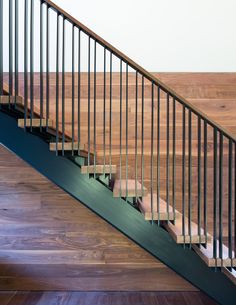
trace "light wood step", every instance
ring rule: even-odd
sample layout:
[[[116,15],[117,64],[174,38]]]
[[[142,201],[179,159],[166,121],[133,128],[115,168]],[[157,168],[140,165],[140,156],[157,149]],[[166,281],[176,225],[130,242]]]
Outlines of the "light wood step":
[[[23,102],[23,98],[19,96],[12,96],[2,95],[4,96],[0,96],[0,104],[2,104],[6,105],[10,103],[11,104],[15,104],[15,103],[23,105],[24,104]]]
[[[95,174],[93,173],[100,174],[106,173],[111,174],[115,174],[117,169],[116,165],[98,165],[88,165],[90,166],[83,165],[85,166],[81,166],[81,173],[84,174]]]
[[[229,268],[223,267],[222,266],[221,271],[233,282],[236,286],[236,270],[232,268],[232,270],[227,269]]]
[[[85,144],[81,143],[80,144],[77,142],[71,143],[73,142],[64,142],[64,149],[65,151],[80,150],[85,150]],[[62,142],[58,142],[56,146],[56,143],[52,142],[49,145],[50,152],[51,151],[57,151],[55,150],[62,151],[63,149],[63,144]]]
[[[198,234],[198,225],[193,222],[191,222],[191,239],[188,230],[188,219],[189,218],[185,217],[185,237],[182,233],[182,214],[177,211],[176,210],[175,216],[176,216],[175,220],[175,224],[169,223],[165,223],[164,226],[176,242],[176,243],[181,244],[185,243],[189,245],[190,242],[194,244],[205,243],[208,241],[212,241],[211,240],[210,236],[207,237],[207,241],[202,228],[201,230],[201,235]]]
[[[141,199],[141,198],[138,199],[138,203],[140,211],[141,211],[144,216],[145,220],[174,220],[174,215],[172,206],[169,206],[169,214],[167,211],[167,204],[163,199],[159,198],[159,214],[158,211],[157,194],[153,192],[153,215],[152,217],[151,198],[151,194],[149,194]]]
[[[224,266],[226,267],[230,267],[231,265],[231,260],[228,256],[228,246],[227,248],[224,244],[222,247],[222,254],[223,258],[222,259],[218,258],[216,260],[213,256],[213,238],[211,235],[211,242],[208,243],[206,248],[202,246],[193,245],[193,248],[195,251],[201,258],[209,267],[216,267],[214,266],[220,267]],[[235,266],[236,266],[236,260],[235,258],[233,258],[232,261],[232,265]],[[219,245],[218,240],[217,243],[217,252],[218,254]],[[233,253],[232,252],[233,256],[234,257],[234,251]]]
[[[25,125],[24,119],[18,119],[18,127],[22,128],[27,127],[31,127],[31,119],[26,119],[26,123]],[[41,122],[41,126],[44,127],[48,126],[49,127],[53,127],[53,121],[50,119],[46,120],[48,119],[42,119]],[[38,119],[32,119],[32,127],[40,127],[40,119],[36,118]],[[48,120],[48,125],[47,123]]]
[[[137,187],[135,184],[135,180],[128,179],[127,181],[124,179],[120,180],[116,180],[114,184],[113,191],[113,197],[142,197],[147,195],[148,194],[148,190],[143,186],[143,190],[141,183],[137,181]],[[137,189],[137,194],[136,191],[136,187]],[[126,187],[127,185],[127,189]]]

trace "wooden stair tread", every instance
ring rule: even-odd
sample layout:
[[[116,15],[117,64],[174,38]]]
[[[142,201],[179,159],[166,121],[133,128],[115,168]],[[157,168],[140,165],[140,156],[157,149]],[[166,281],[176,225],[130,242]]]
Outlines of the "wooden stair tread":
[[[113,197],[136,197],[142,197],[147,195],[148,194],[148,190],[143,185],[143,189],[141,183],[137,181],[136,184],[134,179],[123,179],[121,180],[116,180],[114,184],[113,191]],[[136,189],[137,187],[137,191],[136,193]],[[127,185],[127,190],[126,188]]]
[[[23,98],[19,96],[12,96],[2,95],[4,96],[0,96],[0,104],[5,104],[3,105],[11,104],[15,104],[15,103],[19,105],[24,105],[23,102]]]
[[[31,127],[31,119],[26,119],[26,123],[24,119],[18,119],[18,127],[24,128],[25,127]],[[53,125],[53,121],[50,119],[46,120],[48,119],[41,119],[41,126],[44,127],[49,126],[47,127],[52,127]],[[32,127],[40,127],[40,120],[39,118],[35,119],[36,118],[32,119]]]
[[[153,192],[153,214],[152,216],[151,199],[151,195],[149,192],[149,194],[141,199],[139,198],[138,200],[139,208],[142,213],[144,216],[145,220],[174,220],[174,215],[172,206],[169,206],[169,214],[167,211],[167,203],[161,198],[159,198],[159,214],[158,211],[157,194]]]
[[[60,151],[64,149],[65,151],[80,150],[85,150],[85,144],[76,142],[72,143],[73,142],[62,142],[54,143],[56,142],[51,142],[49,145],[49,147],[50,151],[54,151],[58,150]],[[64,148],[63,146],[64,143]]]
[[[230,267],[231,265],[231,260],[228,256],[228,247],[223,244],[222,247],[222,259],[218,258],[217,257],[217,261],[213,256],[213,238],[214,237],[210,236],[211,240],[212,241],[208,243],[206,248],[200,245],[199,248],[197,245],[193,245],[193,247],[195,251],[209,267],[216,267],[214,266],[221,267],[223,264],[223,266]],[[233,266],[236,266],[236,258],[234,258],[233,257],[232,261]],[[217,239],[217,256],[219,256],[218,250],[219,248],[219,243]],[[233,256],[234,257],[234,253],[232,250],[232,254]]]
[[[188,229],[188,219],[186,216],[184,220],[185,222],[185,235],[182,234],[182,214],[177,211],[175,213],[176,218],[175,220],[175,224],[169,223],[165,223],[164,226],[176,242],[177,243],[205,243],[211,240],[210,236],[208,235],[206,241],[206,237],[202,228],[201,229],[201,235],[198,234],[198,227],[196,223],[192,222],[191,223],[191,239],[190,237]]]
[[[227,268],[226,267],[222,267],[221,270],[236,286],[236,270],[234,269],[231,270],[231,271]]]
[[[81,173],[84,174],[95,174],[93,173],[99,174],[108,173],[115,174],[117,169],[116,165],[98,165],[85,165],[81,166]]]

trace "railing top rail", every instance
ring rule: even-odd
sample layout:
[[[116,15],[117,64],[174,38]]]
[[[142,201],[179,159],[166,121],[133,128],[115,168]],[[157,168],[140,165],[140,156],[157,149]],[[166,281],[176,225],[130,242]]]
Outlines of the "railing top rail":
[[[151,73],[146,70],[127,56],[105,40],[91,30],[50,0],[41,0],[41,2],[47,3],[49,7],[53,9],[61,15],[71,23],[76,26],[86,34],[123,61],[146,78],[161,88],[164,92],[168,93],[179,102],[187,108],[191,110],[194,114],[198,116],[212,127],[216,129],[229,139],[236,143],[236,136],[223,127],[217,123],[195,106],[168,86],[165,84]]]

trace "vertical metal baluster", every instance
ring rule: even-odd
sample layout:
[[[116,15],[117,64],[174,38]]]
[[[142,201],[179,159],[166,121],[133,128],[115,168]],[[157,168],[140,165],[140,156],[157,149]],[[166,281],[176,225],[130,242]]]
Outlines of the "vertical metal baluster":
[[[126,200],[127,202],[128,192],[128,84],[129,86],[128,79],[128,64],[126,64]]]
[[[110,175],[109,174],[110,181],[112,177],[111,172],[112,154],[111,156],[112,150],[112,54],[110,51],[110,111],[109,120],[110,118],[109,125],[109,161],[110,171],[109,169]]]
[[[160,224],[160,111],[161,113],[160,104],[160,95],[161,93],[160,88],[158,85],[157,98],[157,203],[158,221],[158,227]]]
[[[30,28],[30,129],[32,132],[32,121],[34,114],[34,0],[31,0],[31,9]]]
[[[208,138],[207,131],[208,133],[207,127],[207,123],[208,122],[204,121],[204,196],[204,232],[206,243],[206,248],[207,246],[208,226],[207,221],[207,212],[208,214],[207,206],[208,208],[207,199],[207,160],[207,144]]]
[[[63,15],[63,21],[62,38],[62,154],[64,157],[64,152],[65,134],[65,18]]]
[[[185,182],[186,184],[185,171],[185,154],[186,148],[185,144],[186,130],[186,110],[184,105],[183,107],[183,117],[182,136],[182,233],[184,240],[184,247],[185,245],[186,238],[185,223],[185,210],[186,206],[185,197],[186,187]]]
[[[81,31],[79,28],[78,35],[78,155],[80,155],[80,151],[81,133],[81,97]]]
[[[50,107],[49,105],[50,93],[50,80],[49,76],[50,68],[50,20],[49,7],[47,4],[47,14],[46,33],[46,131],[48,131],[48,123]]]
[[[15,0],[15,100],[14,102],[16,106],[16,100],[18,95],[19,89],[19,77],[18,73],[19,67],[18,69],[19,55],[19,5],[18,0]]]
[[[103,162],[104,176],[105,174],[106,156],[106,48],[104,48],[104,82],[103,102]]]
[[[90,70],[91,62],[90,55],[91,51],[90,49],[91,43],[91,39],[89,35],[88,38],[88,166],[90,166]]]
[[[121,190],[122,186],[121,184],[122,176],[122,58],[120,61],[120,178],[119,176],[120,180],[120,198],[122,195],[122,188]]]
[[[75,145],[75,130],[74,117],[74,113],[75,95],[75,59],[74,61],[75,53],[75,46],[74,35],[75,37],[74,31],[75,27],[73,23],[72,28],[72,64],[71,62],[72,66],[72,156],[74,156]],[[78,145],[79,147],[79,142]]]
[[[9,80],[9,109],[10,107],[10,101],[12,97],[13,93],[13,0],[9,0]]]
[[[44,22],[43,15],[43,4],[41,1],[40,6],[40,131],[42,131],[42,127],[43,111],[43,46],[43,20]]]
[[[190,109],[189,108],[188,115],[189,113],[188,120],[188,135],[189,139],[188,156],[188,233],[190,237],[190,246],[191,248],[192,240],[192,228],[191,224],[192,218],[192,113]]]
[[[96,46],[96,41],[94,41],[94,178],[96,178],[96,84],[96,63],[96,50],[97,44]]]
[[[217,267],[217,259],[216,261],[217,255],[217,195],[218,191],[217,184],[218,164],[217,166],[218,160],[217,152],[218,148],[218,141],[217,130],[218,129],[214,128],[214,163],[213,170],[214,168],[213,179],[213,185],[214,183],[213,190],[213,205],[214,203],[213,212],[213,258],[215,259],[215,263]]]
[[[169,220],[169,160],[170,142],[170,126],[169,128],[170,123],[170,119],[169,115],[170,109],[170,104],[169,93],[167,93],[166,108],[166,124],[167,122],[166,131],[166,140],[167,138],[166,149],[167,153],[166,160],[166,198],[167,206],[168,222]]]
[[[234,258],[236,258],[236,144],[234,141]]]
[[[58,150],[59,132],[59,74],[60,56],[59,50],[60,44],[60,40],[59,42],[60,36],[60,16],[58,12],[57,14],[57,32],[56,51],[56,155],[58,155]]]
[[[198,230],[199,242],[201,245],[201,119],[202,118],[198,117]]]
[[[232,202],[232,183],[233,179],[232,172],[232,157],[233,159],[232,150],[232,141],[233,140],[229,139],[228,150],[229,148],[228,157],[228,255],[231,260],[231,269],[233,266],[233,259],[232,250],[233,246],[232,231],[233,215]]]
[[[176,159],[176,155],[175,157],[176,151],[176,101],[174,97],[173,100],[173,110],[172,108],[173,114],[173,126],[172,143],[172,155],[173,153],[172,159],[173,157],[172,164],[172,202],[173,208],[174,222],[175,224],[175,218],[176,214],[175,207],[175,189],[176,171],[175,165]]]
[[[28,15],[29,5],[28,0],[25,0],[25,7],[24,18],[25,16],[24,23],[24,126],[26,126],[26,122],[28,115]]]
[[[152,81],[151,90],[151,165],[150,163],[151,169],[151,173],[150,171],[151,179],[151,207],[152,221],[152,225],[153,223],[154,218],[153,211],[154,213],[153,206],[153,159],[154,135],[154,84]]]
[[[219,153],[219,257],[221,260],[221,264],[223,264],[223,239],[222,235],[223,229],[223,224],[222,220],[223,214],[223,210],[222,206],[223,202],[223,134],[224,133],[220,132]]]
[[[2,97],[3,93],[3,0],[0,0],[0,94]],[[0,106],[1,108],[1,103]]]
[[[142,101],[141,118],[141,182],[142,196],[144,192],[144,187],[144,77],[142,74]]]
[[[136,70],[135,76],[136,74],[135,83],[135,201],[137,202],[138,197],[137,194],[137,190],[138,172],[138,163],[137,154],[138,136],[138,73]]]

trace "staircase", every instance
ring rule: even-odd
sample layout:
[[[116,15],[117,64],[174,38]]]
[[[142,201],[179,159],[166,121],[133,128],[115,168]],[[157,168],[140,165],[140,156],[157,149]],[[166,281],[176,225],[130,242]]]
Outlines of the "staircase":
[[[69,193],[78,199],[154,255],[158,257],[198,287],[222,304],[234,304],[236,276],[236,227],[235,222],[236,204],[236,138],[213,121],[182,97],[53,3],[47,0],[0,1],[0,57],[0,91],[1,129],[0,140]],[[162,244],[162,252],[156,248]],[[25,10],[18,10],[21,4]],[[4,44],[8,35],[8,45]]]

